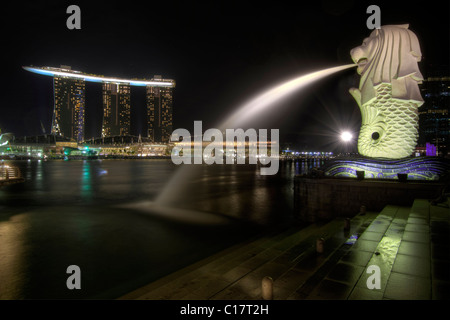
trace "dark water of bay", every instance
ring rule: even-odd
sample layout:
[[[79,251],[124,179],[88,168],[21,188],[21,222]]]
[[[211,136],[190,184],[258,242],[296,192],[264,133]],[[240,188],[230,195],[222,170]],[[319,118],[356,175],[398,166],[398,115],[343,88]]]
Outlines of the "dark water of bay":
[[[19,167],[26,181],[20,184],[0,187],[0,299],[110,299],[115,298],[230,246],[251,238],[263,231],[293,221],[293,176],[319,164],[315,162],[280,162],[279,174],[272,176],[261,176],[258,166],[240,165],[202,166],[191,180],[184,183],[173,195],[177,207],[155,206],[154,201],[178,168],[169,160],[87,160],[83,161],[4,161]],[[69,290],[65,284],[69,275],[65,271],[70,264],[81,268],[81,290]]]

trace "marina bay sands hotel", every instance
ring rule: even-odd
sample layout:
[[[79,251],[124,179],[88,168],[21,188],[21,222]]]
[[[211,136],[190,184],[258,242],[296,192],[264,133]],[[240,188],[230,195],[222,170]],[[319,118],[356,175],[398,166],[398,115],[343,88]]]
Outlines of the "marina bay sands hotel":
[[[52,134],[66,137],[77,142],[85,141],[84,133],[86,104],[85,103],[85,81],[102,83],[103,112],[102,131],[102,137],[121,136],[130,135],[131,86],[146,86],[147,119],[148,127],[148,137],[154,142],[169,142],[173,124],[172,117],[173,91],[176,81],[169,79],[163,79],[158,75],[149,80],[143,79],[121,79],[89,74],[78,71],[72,70],[70,66],[61,66],[60,68],[48,67],[23,67],[26,71],[53,77],[54,97],[54,107],[51,130]]]

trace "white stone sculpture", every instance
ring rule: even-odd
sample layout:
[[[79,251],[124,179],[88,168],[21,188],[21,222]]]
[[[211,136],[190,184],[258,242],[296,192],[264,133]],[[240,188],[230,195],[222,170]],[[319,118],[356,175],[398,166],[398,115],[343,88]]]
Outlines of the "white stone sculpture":
[[[349,51],[353,60],[358,66],[357,72],[361,75],[359,89],[351,88],[350,92],[357,102],[360,108],[362,116],[362,122],[358,142],[358,151],[363,156],[396,159],[407,157],[412,154],[417,142],[418,134],[418,109],[423,103],[418,85],[423,79],[418,66],[421,56],[420,46],[416,35],[408,29],[409,25],[387,25],[373,31],[368,38],[364,39],[363,44]]]

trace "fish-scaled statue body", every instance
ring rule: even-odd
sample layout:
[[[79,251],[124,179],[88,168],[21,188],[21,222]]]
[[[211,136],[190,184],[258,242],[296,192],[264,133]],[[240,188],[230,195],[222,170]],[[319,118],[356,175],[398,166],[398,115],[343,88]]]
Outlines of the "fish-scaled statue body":
[[[359,89],[353,88],[349,90],[358,103],[362,116],[362,123],[358,140],[358,150],[360,154],[368,157],[398,159],[410,156],[413,152],[418,138],[418,109],[423,103],[418,85],[423,79],[417,64],[421,59],[421,53],[418,40],[415,34],[408,29],[408,25],[387,25],[373,31],[369,37],[364,40],[362,45],[351,50],[350,54],[354,62],[358,64],[357,72],[361,75]]]

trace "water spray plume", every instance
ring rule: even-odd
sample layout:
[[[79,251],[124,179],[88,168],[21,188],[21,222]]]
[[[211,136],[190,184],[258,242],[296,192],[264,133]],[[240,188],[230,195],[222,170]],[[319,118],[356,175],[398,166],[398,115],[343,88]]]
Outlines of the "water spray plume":
[[[241,107],[234,113],[221,125],[221,129],[236,127],[242,126],[245,122],[253,118],[258,113],[262,112],[272,104],[297,90],[314,82],[332,74],[352,67],[356,67],[356,64],[349,64],[342,66],[334,67],[310,73],[288,81],[269,90],[258,96]]]
[[[242,106],[218,127],[221,130],[242,127],[248,121],[254,118],[256,115],[261,113],[280,99],[312,83],[337,72],[357,66],[357,64],[350,64],[341,66],[334,67],[310,73],[285,82],[263,93]],[[155,201],[160,204],[173,202],[178,195],[183,193],[183,189],[187,187],[185,184],[189,182],[199,166],[191,165],[180,168],[170,180]]]

